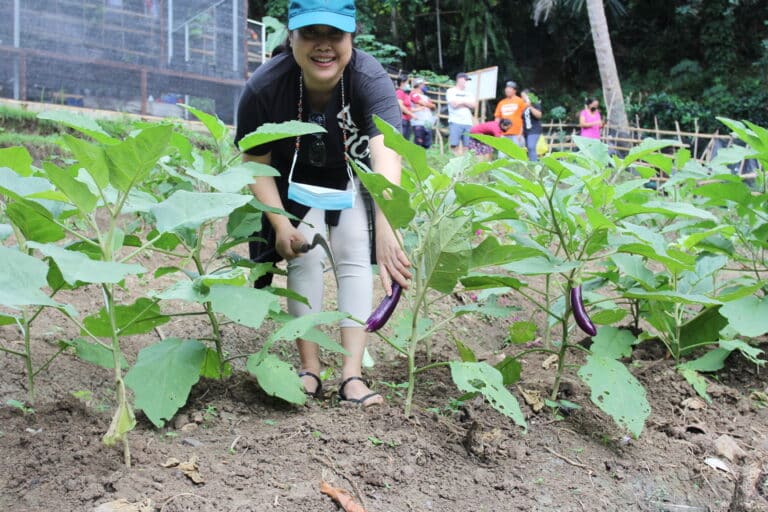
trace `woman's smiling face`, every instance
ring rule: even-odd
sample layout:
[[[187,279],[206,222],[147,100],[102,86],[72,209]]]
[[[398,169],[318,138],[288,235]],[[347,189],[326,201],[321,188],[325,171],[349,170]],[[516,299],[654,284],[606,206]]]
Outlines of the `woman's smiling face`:
[[[304,73],[304,79],[309,88],[329,88],[335,86],[351,58],[352,52],[352,34],[327,25],[310,25],[291,32],[290,37],[293,54],[296,61]]]

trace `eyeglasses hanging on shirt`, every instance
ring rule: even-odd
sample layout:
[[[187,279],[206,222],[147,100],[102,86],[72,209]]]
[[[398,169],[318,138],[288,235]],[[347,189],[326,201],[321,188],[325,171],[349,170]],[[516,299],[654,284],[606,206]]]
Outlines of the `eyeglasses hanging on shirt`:
[[[341,190],[305,183],[293,182],[294,169],[299,155],[301,143],[301,137],[297,137],[294,154],[288,178],[288,198],[303,205],[324,210],[339,210],[353,208],[357,192],[346,150],[347,143],[346,136],[346,130],[342,127],[343,144],[346,169],[351,185],[351,189]],[[325,134],[312,134],[312,140],[308,149],[307,160],[313,167],[324,167],[327,161],[327,155]],[[302,121],[303,101],[303,74],[300,74],[299,89],[298,120]],[[311,113],[308,120],[325,128],[325,115],[320,113]],[[341,83],[341,95],[342,111],[344,111],[344,82],[342,76]]]

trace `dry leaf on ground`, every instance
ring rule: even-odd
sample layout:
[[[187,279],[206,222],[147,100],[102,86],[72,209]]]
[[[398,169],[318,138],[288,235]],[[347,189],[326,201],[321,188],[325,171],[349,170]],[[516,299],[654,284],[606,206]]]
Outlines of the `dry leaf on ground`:
[[[177,459],[172,457],[167,460],[161,465],[166,468],[176,467],[186,476],[196,484],[203,484],[204,480],[199,472],[197,455],[193,455],[187,462],[181,462]]]
[[[714,444],[718,454],[733,462],[738,459],[745,457],[747,454],[738,444],[734,438],[728,435],[723,434],[715,440]]]

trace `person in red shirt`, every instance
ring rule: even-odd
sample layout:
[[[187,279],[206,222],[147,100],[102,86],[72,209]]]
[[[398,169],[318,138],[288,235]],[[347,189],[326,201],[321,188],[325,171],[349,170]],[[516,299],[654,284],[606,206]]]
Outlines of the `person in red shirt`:
[[[425,82],[423,78],[416,78],[413,82],[413,89],[410,94],[411,108],[413,115],[411,122],[415,143],[427,149],[432,145],[433,136],[432,131],[434,126],[435,116],[433,112],[435,108],[435,104],[425,93],[423,89]]]
[[[525,148],[525,140],[523,136],[523,113],[528,106],[522,98],[517,95],[517,84],[513,81],[507,81],[505,89],[505,98],[499,101],[496,107],[494,115],[495,120],[506,119],[511,121],[510,127],[504,132],[504,136],[511,139],[520,146]]]
[[[402,124],[401,133],[406,140],[410,139],[412,129],[411,124],[411,120],[413,113],[411,110],[410,89],[408,85],[408,80],[407,76],[399,76],[397,80],[397,86],[396,95],[402,114]]]
[[[470,134],[478,134],[489,135],[499,137],[503,135],[505,131],[509,129],[511,121],[507,119],[502,119],[481,123],[473,126],[470,130]],[[469,149],[482,159],[490,159],[493,152],[492,147],[473,138],[470,138]]]

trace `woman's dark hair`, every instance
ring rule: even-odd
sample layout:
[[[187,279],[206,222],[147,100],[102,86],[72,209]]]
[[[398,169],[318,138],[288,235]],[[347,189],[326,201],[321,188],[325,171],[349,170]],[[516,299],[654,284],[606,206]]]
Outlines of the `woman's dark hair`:
[[[504,118],[499,120],[499,127],[500,127],[502,131],[506,131],[512,125],[512,121],[509,119]]]
[[[593,97],[586,97],[585,100],[585,105],[588,106],[592,103],[596,101],[597,101],[597,99]]]
[[[403,83],[408,81],[408,76],[406,75],[399,75],[397,79],[397,83],[398,87],[403,84]]]

